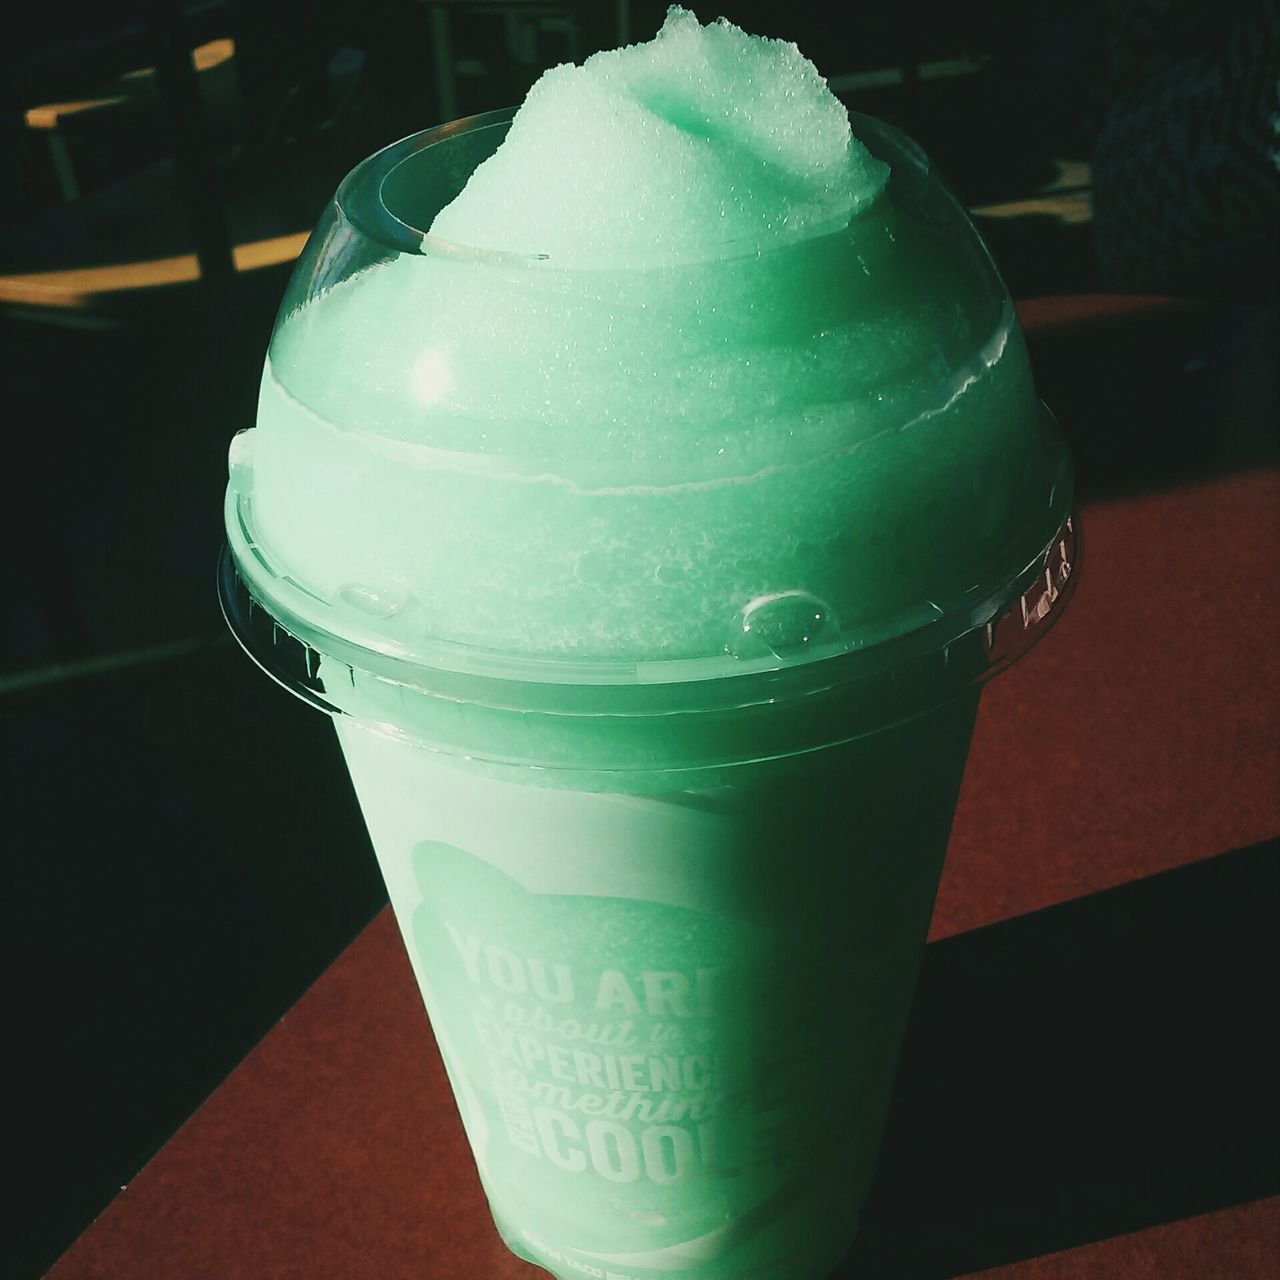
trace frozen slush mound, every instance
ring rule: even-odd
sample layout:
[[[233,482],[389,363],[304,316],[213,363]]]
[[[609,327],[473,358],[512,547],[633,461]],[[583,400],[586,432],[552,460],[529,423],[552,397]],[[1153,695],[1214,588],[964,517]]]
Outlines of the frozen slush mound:
[[[476,171],[463,193],[434,220],[431,234],[460,244],[533,256],[574,267],[679,262],[834,229],[881,192],[888,172],[852,135],[846,111],[796,45],[752,36],[722,19],[705,27],[688,11],[674,6],[654,41],[594,55],[581,66],[565,64],[545,73],[529,93],[501,150]]]

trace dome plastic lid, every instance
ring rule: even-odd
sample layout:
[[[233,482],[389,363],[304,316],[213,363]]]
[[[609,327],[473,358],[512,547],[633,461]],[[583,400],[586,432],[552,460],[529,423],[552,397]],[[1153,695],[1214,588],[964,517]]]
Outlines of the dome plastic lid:
[[[881,191],[835,228],[808,228],[669,261],[564,267],[551,255],[509,254],[443,240],[428,229],[507,134],[509,111],[417,134],[371,157],[346,178],[299,261],[271,341],[256,429],[233,442],[221,594],[232,629],[268,673],[313,703],[438,749],[499,763],[572,771],[694,771],[790,755],[860,736],[943,703],[1013,660],[1055,620],[1076,581],[1071,465],[1056,424],[1035,398],[1022,338],[1005,288],[973,227],[914,143],[869,117],[853,116],[853,135],[888,175]]]

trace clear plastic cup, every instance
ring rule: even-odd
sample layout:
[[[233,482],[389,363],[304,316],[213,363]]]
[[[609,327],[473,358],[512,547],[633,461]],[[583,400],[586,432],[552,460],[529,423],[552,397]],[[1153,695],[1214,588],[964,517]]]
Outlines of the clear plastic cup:
[[[510,1248],[562,1277],[819,1280],[850,1245],[871,1176],[982,682],[1020,655],[1063,611],[1077,560],[1070,462],[1053,420],[1034,397],[1021,336],[1005,289],[972,226],[913,143],[876,121],[854,116],[854,132],[891,170],[886,196],[847,226],[821,236],[682,263],[633,261],[591,272],[438,242],[425,229],[503,138],[512,113],[494,113],[411,137],[368,159],[345,180],[300,261],[272,339],[256,430],[233,442],[220,587],[226,617],[250,655],[285,687],[332,715],[498,1226]],[[637,460],[632,444],[645,411],[676,441]],[[707,426],[702,452],[684,446],[713,414],[720,378],[738,421]],[[759,422],[744,416],[752,360],[763,368]]]

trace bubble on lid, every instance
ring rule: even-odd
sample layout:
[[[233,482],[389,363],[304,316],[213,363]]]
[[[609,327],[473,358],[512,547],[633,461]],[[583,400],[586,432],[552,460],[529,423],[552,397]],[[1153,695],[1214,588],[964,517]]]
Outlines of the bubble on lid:
[[[758,596],[749,602],[735,618],[727,648],[736,658],[749,659],[773,656],[785,659],[799,658],[839,637],[839,627],[829,606],[808,592],[792,590]]]
[[[597,584],[603,581],[608,572],[608,564],[606,556],[600,551],[588,551],[580,554],[575,563],[573,571],[575,578],[584,583],[591,584]]]
[[[340,599],[352,609],[372,617],[389,618],[399,614],[404,607],[407,597],[403,590],[393,585],[372,585],[365,583],[349,582],[340,586],[337,593]]]

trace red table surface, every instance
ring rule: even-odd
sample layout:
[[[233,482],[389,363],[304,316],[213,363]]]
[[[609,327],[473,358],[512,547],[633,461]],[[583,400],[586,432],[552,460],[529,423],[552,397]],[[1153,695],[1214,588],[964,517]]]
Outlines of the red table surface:
[[[1053,635],[984,695],[933,929],[935,938],[986,924],[1273,836],[1280,828],[1279,635],[1280,475],[1255,472],[1147,497],[1092,504],[1083,510],[1084,566],[1077,597]],[[384,910],[51,1270],[52,1280],[195,1280],[199,1278],[429,1280],[467,1276],[527,1280],[546,1274],[511,1257],[497,1241],[394,922]],[[1058,1277],[1255,1277],[1279,1254],[1280,1199],[1270,1199],[986,1272],[1003,1280],[1054,1280]]]

